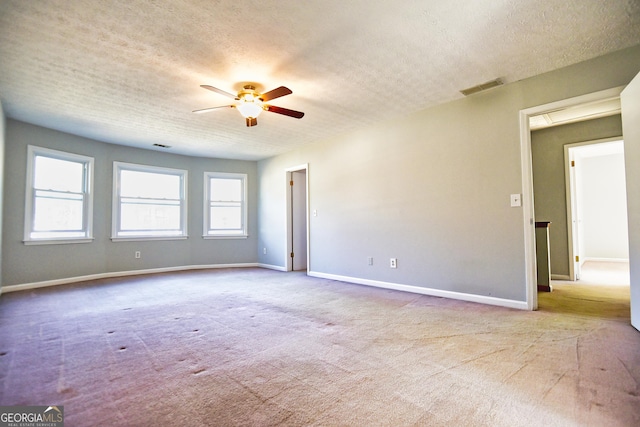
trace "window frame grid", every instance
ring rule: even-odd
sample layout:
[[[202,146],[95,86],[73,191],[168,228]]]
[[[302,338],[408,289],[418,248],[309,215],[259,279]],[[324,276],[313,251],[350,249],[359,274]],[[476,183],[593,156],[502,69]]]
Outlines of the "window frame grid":
[[[204,172],[204,179],[203,222],[203,239],[245,239],[249,237],[248,228],[248,175],[243,173],[209,172]],[[211,209],[214,203],[226,204],[229,203],[239,203],[241,212],[240,214],[241,226],[238,233],[225,233],[220,229],[213,229],[210,227],[211,223]],[[212,179],[233,179],[241,181],[241,202],[231,201],[211,201],[211,188],[210,184]]]
[[[112,223],[111,240],[115,242],[122,241],[163,240],[182,240],[188,238],[188,170],[115,161],[113,163],[113,189],[112,212]],[[129,231],[121,229],[121,215],[122,199],[127,200],[152,200],[177,202],[180,210],[180,228],[176,230],[172,229],[138,229]],[[178,176],[180,179],[180,199],[163,199],[155,197],[144,197],[120,196],[121,189],[120,174],[122,170],[146,173]],[[158,205],[151,202],[150,205]],[[175,231],[175,234],[170,232]]]
[[[27,145],[27,168],[25,202],[25,210],[23,244],[28,245],[36,245],[82,243],[89,243],[93,241],[93,196],[94,166],[95,162],[93,157],[47,148],[31,145]],[[38,196],[38,192],[59,194],[80,195],[82,203],[82,228],[78,230],[35,230],[37,199],[48,198],[42,196]],[[37,157],[45,157],[58,160],[82,164],[82,192],[60,191],[35,187],[36,183],[35,175],[36,171],[35,163]],[[64,234],[60,236],[33,237],[32,233]],[[47,197],[50,199],[63,200],[65,197]],[[63,235],[67,233],[74,233],[83,234],[77,236]]]

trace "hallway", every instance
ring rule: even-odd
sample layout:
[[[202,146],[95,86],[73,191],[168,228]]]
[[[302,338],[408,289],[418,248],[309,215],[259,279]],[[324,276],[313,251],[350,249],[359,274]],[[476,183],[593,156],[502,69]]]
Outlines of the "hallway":
[[[538,295],[539,310],[551,312],[607,318],[618,318],[630,323],[630,291],[629,266],[628,262],[604,262],[588,261],[583,264],[581,272],[581,279],[575,282],[554,280],[551,281],[553,291],[549,293],[541,291]]]

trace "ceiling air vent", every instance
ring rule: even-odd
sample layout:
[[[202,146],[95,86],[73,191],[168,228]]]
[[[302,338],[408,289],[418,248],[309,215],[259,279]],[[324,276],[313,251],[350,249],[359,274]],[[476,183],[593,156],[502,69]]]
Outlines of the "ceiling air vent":
[[[493,80],[473,87],[465,89],[460,91],[463,95],[468,96],[475,93],[499,86],[503,84],[502,80],[498,78],[498,79]]]

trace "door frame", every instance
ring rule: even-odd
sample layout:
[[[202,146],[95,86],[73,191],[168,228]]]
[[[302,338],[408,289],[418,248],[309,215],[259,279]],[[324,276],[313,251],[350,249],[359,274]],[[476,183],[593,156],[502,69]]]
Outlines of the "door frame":
[[[620,86],[614,88],[583,95],[523,109],[519,111],[520,127],[521,167],[522,173],[522,201],[524,233],[525,276],[526,292],[526,302],[528,310],[538,310],[537,291],[536,253],[535,236],[535,219],[533,193],[533,177],[531,143],[530,117],[587,103],[619,97],[625,86]]]
[[[286,203],[286,238],[285,249],[286,247],[285,259],[286,271],[289,272],[293,271],[293,261],[290,255],[293,249],[292,244],[292,228],[293,224],[292,211],[293,201],[290,186],[291,177],[293,172],[305,171],[305,190],[306,198],[304,206],[305,206],[306,226],[307,266],[306,270],[309,271],[310,267],[310,245],[309,200],[309,167],[308,163],[307,163],[285,169]]]

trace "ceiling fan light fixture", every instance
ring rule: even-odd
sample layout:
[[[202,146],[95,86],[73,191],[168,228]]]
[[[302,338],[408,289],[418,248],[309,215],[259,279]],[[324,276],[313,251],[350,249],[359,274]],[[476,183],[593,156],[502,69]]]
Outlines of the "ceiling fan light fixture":
[[[256,102],[242,102],[235,106],[244,118],[257,118],[263,110],[262,106]]]
[[[241,115],[245,118],[257,118],[263,110],[263,105],[261,100],[253,95],[252,93],[242,95],[240,101],[236,106]]]

